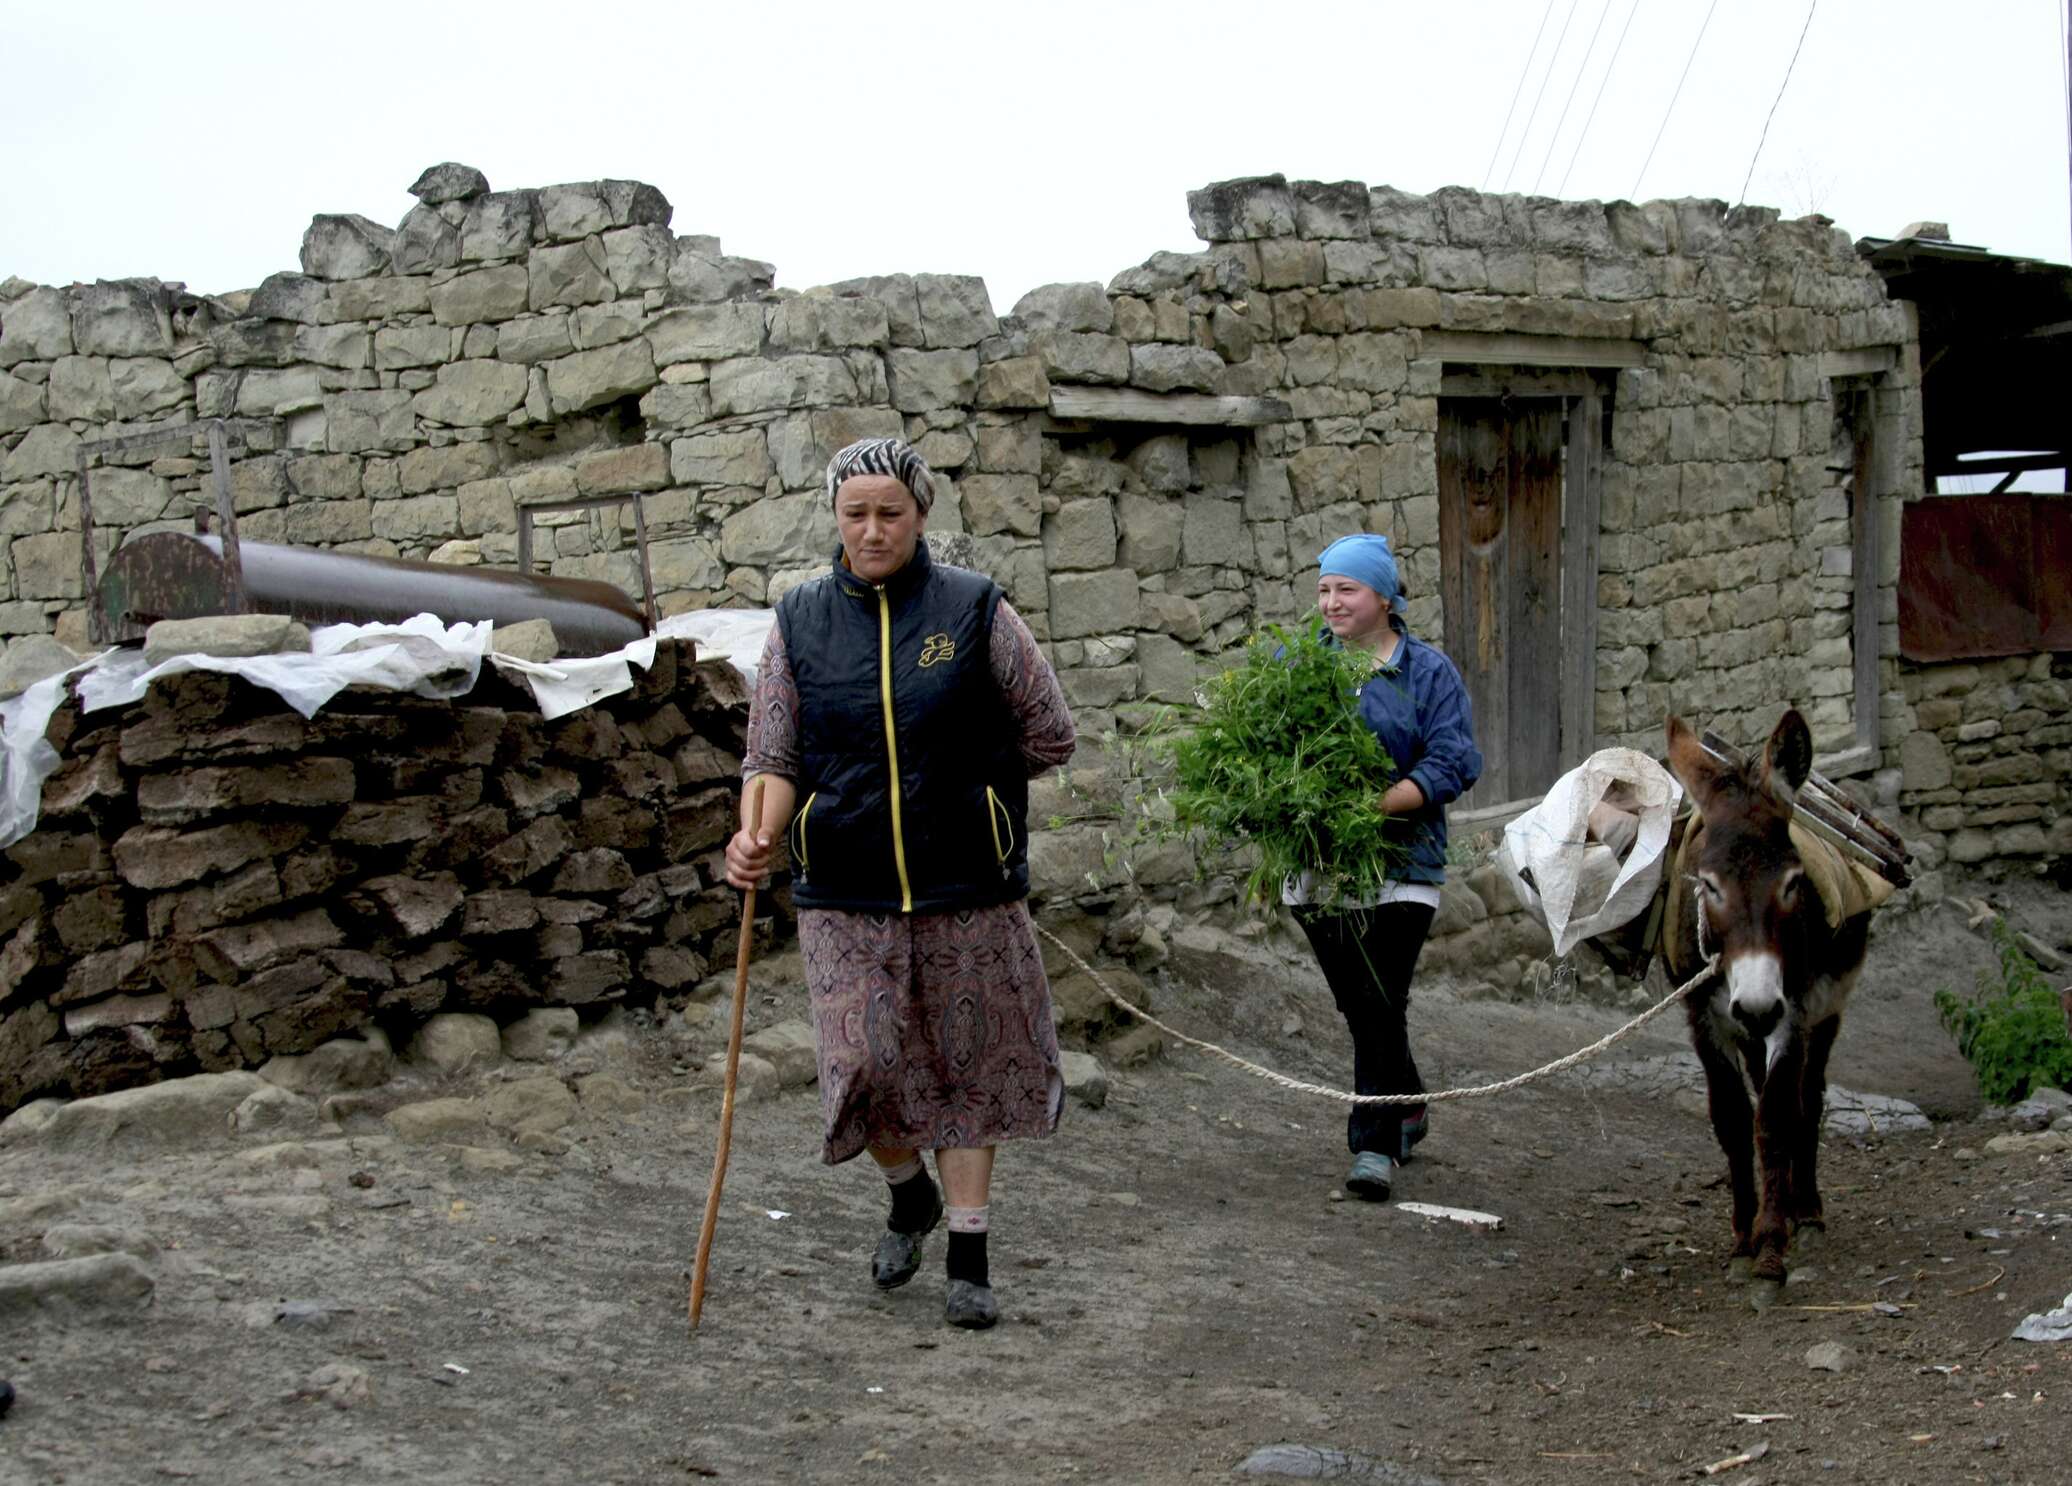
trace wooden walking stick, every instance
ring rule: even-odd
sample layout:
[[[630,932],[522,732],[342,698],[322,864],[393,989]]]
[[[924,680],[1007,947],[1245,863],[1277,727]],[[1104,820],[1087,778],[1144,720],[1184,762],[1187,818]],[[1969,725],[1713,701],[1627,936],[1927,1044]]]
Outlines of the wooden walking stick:
[[[689,1328],[695,1332],[699,1323],[708,1265],[730,1149],[739,1060],[742,1046],[748,971],[752,939],[756,888],[752,884],[744,893],[737,952],[736,971],[717,1148],[699,1237],[689,1295]],[[758,775],[753,783],[750,812],[757,834],[761,834],[764,777]]]

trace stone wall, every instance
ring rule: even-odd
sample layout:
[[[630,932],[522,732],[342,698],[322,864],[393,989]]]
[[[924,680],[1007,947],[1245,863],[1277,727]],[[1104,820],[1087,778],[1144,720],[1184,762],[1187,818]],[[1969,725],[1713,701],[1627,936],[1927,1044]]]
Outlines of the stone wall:
[[[1898,749],[1903,787],[1900,797],[1922,867],[1933,873],[1945,863],[1991,871],[2053,870],[2062,886],[2072,855],[2072,655],[2041,654],[1954,664],[1904,664],[1900,673],[1910,722]]]
[[[497,193],[467,167],[437,166],[417,182],[420,204],[394,230],[352,216],[315,219],[300,266],[248,293],[202,299],[148,280],[54,289],[0,285],[0,635],[51,630],[78,643],[76,440],[220,413],[276,420],[234,472],[249,536],[466,563],[513,561],[517,505],[582,494],[644,490],[662,606],[766,605],[821,566],[835,539],[819,482],[825,458],[850,437],[898,432],[916,441],[945,479],[932,526],[954,556],[997,577],[1052,650],[1089,738],[1130,725],[1133,707],[1188,697],[1197,673],[1258,624],[1306,609],[1309,565],[1328,538],[1357,527],[1389,532],[1404,560],[1412,624],[1442,642],[1437,444],[1442,379],[1501,342],[1504,360],[1566,365],[1593,346],[1638,347],[1638,362],[1607,376],[1592,741],[1658,750],[1662,714],[1677,709],[1744,741],[1760,740],[1788,701],[1805,709],[1823,752],[1853,743],[1854,419],[1874,418],[1880,801],[1894,803],[1913,706],[1896,655],[1899,502],[1921,486],[1918,356],[1912,320],[1829,221],[1701,200],[1614,204],[1257,178],[1190,194],[1200,253],[1159,253],[1108,283],[1045,286],[997,320],[976,278],[900,274],[777,292],[770,265],[724,254],[716,238],[672,233],[670,206],[654,188],[616,180]],[[187,522],[205,473],[193,455],[114,464],[95,473],[97,536]],[[1286,413],[1244,427],[1052,416],[1053,393],[1090,389],[1279,399]],[[628,514],[550,516],[538,553],[554,571],[637,587]],[[1078,821],[1039,846],[1038,870],[1062,894],[1113,855],[1100,821]]]
[[[255,1065],[373,1023],[399,1035],[438,1010],[478,1010],[508,1020],[536,1005],[601,1009],[685,989],[730,956],[739,898],[722,880],[718,854],[736,819],[746,689],[725,662],[692,662],[690,646],[665,640],[633,691],[546,723],[528,693],[486,667],[477,688],[454,703],[361,687],[305,721],[270,692],[229,677],[194,671],[159,681],[139,703],[82,714],[67,701],[48,731],[66,761],[46,784],[39,828],[0,854],[0,1113],[40,1094],[83,1095],[175,1075]]]

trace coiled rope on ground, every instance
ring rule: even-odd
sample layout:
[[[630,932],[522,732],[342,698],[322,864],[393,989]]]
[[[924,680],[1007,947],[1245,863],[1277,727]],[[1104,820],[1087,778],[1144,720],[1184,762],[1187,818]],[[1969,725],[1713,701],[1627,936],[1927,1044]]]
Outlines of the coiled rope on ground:
[[[1031,919],[1033,926],[1083,972],[1110,1002],[1180,1043],[1226,1061],[1242,1071],[1291,1092],[1314,1095],[1347,1104],[1422,1104],[1501,1094],[1578,1065],[1632,1034],[1718,972],[1718,958],[1714,954],[1694,976],[1614,1031],[1588,1045],[1539,1068],[1497,1082],[1461,1088],[1405,1094],[1364,1095],[1299,1080],[1250,1061],[1218,1045],[1184,1034],[1114,991],[1092,966],[1052,931]]]

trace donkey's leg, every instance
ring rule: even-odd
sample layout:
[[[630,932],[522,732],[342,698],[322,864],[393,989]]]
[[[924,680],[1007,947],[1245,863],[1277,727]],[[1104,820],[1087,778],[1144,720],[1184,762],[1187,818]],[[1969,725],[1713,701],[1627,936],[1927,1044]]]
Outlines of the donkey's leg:
[[[1740,1071],[1729,1054],[1710,1036],[1702,1020],[1693,1025],[1693,1046],[1706,1075],[1710,1118],[1717,1139],[1728,1162],[1732,1209],[1733,1244],[1729,1258],[1744,1259],[1752,1253],[1751,1230],[1756,1212],[1756,1195],[1753,1174],[1753,1121],[1751,1107]]]
[[[1785,1272],[1785,1252],[1788,1241],[1786,1200],[1792,1162],[1798,1147],[1801,1118],[1800,1083],[1806,1054],[1803,1038],[1794,1035],[1769,1071],[1756,1107],[1756,1149],[1761,1170],[1760,1199],[1751,1238],[1755,1279],[1782,1282]]]
[[[1824,1114],[1825,1083],[1829,1058],[1838,1033],[1841,1019],[1837,1014],[1818,1023],[1808,1030],[1805,1062],[1800,1077],[1800,1115],[1788,1182],[1786,1218],[1796,1232],[1794,1243],[1808,1248],[1819,1240],[1814,1236],[1824,1231],[1824,1207],[1817,1185],[1818,1148]]]

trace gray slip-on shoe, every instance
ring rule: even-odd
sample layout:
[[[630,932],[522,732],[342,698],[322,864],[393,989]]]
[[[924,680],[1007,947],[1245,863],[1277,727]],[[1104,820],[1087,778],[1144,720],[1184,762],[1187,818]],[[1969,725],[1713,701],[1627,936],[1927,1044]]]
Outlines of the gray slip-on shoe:
[[[872,1281],[879,1289],[888,1290],[899,1288],[913,1279],[921,1264],[924,1239],[940,1223],[944,1213],[942,1200],[938,1192],[931,1214],[923,1227],[913,1232],[901,1232],[889,1229],[880,1237],[872,1263]]]
[[[966,1329],[984,1329],[992,1327],[998,1320],[998,1308],[992,1289],[960,1278],[948,1281],[945,1317],[948,1324]]]

